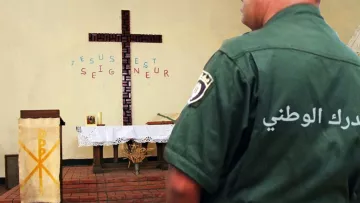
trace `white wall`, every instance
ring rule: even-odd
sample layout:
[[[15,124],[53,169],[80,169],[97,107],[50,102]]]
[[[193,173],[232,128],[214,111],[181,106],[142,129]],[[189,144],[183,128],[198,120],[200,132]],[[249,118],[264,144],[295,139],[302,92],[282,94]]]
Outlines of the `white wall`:
[[[163,44],[154,44],[132,43],[132,66],[136,68],[134,58],[138,57],[140,62],[148,61],[150,70],[155,66],[150,64],[152,58],[156,58],[156,66],[162,71],[167,69],[170,77],[152,74],[150,79],[145,78],[145,69],[140,67],[140,74],[133,74],[133,124],[144,124],[159,112],[166,113],[179,112],[190,95],[193,87],[206,61],[225,39],[241,33],[243,29],[240,24],[240,1],[234,0],[223,2],[211,0],[186,0],[180,1],[158,0],[148,1],[118,0],[29,0],[8,1],[2,0],[0,10],[1,35],[0,40],[0,84],[3,95],[0,104],[1,119],[0,128],[0,177],[4,177],[4,154],[18,153],[17,138],[17,120],[21,109],[60,109],[62,116],[66,123],[63,133],[63,159],[91,158],[92,148],[78,148],[75,126],[85,124],[85,115],[103,112],[103,122],[108,125],[121,125],[122,121],[121,44],[117,43],[88,43],[88,32],[121,33],[121,10],[131,10],[131,33],[148,34],[163,34]],[[102,65],[104,73],[97,73],[96,79],[91,79],[91,73],[81,76],[81,68],[97,71],[97,65]],[[111,147],[106,147],[105,156],[110,156],[112,152]],[[104,54],[104,61],[95,60],[99,54]],[[115,71],[113,76],[108,75],[109,68]],[[109,56],[114,56],[115,63],[109,62]],[[94,57],[94,64],[88,64],[91,57]],[[79,62],[82,55],[85,61]]]
[[[163,44],[132,43],[132,66],[136,67],[133,60],[137,57],[141,63],[156,58],[156,66],[162,70],[167,69],[170,77],[155,75],[149,79],[145,78],[143,69],[140,74],[133,74],[133,124],[142,124],[151,119],[159,112],[166,113],[179,112],[188,98],[201,70],[208,59],[221,44],[223,40],[248,31],[240,22],[240,0],[219,1],[213,0],[184,0],[180,1],[158,0],[147,1],[119,0],[26,0],[9,1],[2,0],[0,10],[0,25],[1,29],[0,46],[0,85],[1,89],[0,112],[2,118],[0,124],[0,177],[4,177],[4,155],[18,153],[17,138],[17,120],[21,109],[60,109],[63,118],[67,123],[63,131],[63,151],[64,159],[90,158],[92,154],[91,148],[78,148],[75,127],[84,124],[86,115],[103,111],[103,122],[108,125],[118,125],[122,124],[121,45],[116,43],[89,43],[87,35],[91,32],[121,32],[120,12],[125,9],[131,11],[131,28],[133,33],[163,34]],[[337,30],[342,40],[347,42],[360,21],[359,0],[347,0],[341,2],[337,0],[323,1],[322,10],[329,24]],[[97,79],[91,79],[91,74],[81,75],[81,67],[96,71],[97,65],[102,65],[104,73],[97,73]],[[88,63],[91,57],[95,58],[102,53],[106,59],[114,55],[115,62],[94,60],[94,64],[80,63],[81,55]],[[105,157],[111,156],[111,147],[105,150]],[[109,69],[116,70],[113,76],[106,74]],[[150,70],[155,65],[150,65]]]

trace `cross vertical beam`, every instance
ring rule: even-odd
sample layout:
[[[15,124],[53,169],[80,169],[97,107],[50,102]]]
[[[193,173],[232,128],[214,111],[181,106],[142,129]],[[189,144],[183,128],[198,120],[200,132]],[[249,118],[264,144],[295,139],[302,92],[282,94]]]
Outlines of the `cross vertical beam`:
[[[122,85],[123,113],[123,125],[132,125],[132,98],[131,67],[131,42],[148,43],[162,43],[162,35],[140,34],[131,34],[130,23],[130,10],[122,10],[121,14],[122,22],[122,34],[116,33],[89,33],[89,42],[121,42],[122,46]]]
[[[122,81],[123,91],[122,90],[123,97],[122,95],[123,103],[123,125],[132,125],[132,98],[131,91],[132,87],[131,82],[131,48],[130,44],[131,40],[130,35],[131,37],[130,26],[130,12],[128,11],[122,11]]]

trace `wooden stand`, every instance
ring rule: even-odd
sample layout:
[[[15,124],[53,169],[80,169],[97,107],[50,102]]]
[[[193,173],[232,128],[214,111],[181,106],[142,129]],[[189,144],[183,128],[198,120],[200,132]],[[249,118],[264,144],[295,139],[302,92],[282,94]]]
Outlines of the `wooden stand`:
[[[157,161],[160,163],[157,166],[157,168],[160,168],[162,170],[166,170],[168,169],[168,165],[165,160],[164,157],[164,152],[166,145],[166,143],[156,143],[157,151]],[[170,125],[175,123],[171,121],[170,121],[152,121],[145,123],[148,125]]]
[[[10,190],[11,189],[19,184],[19,167],[18,163],[19,161],[18,157],[19,158],[18,154],[11,154],[9,155],[5,155],[5,185],[6,189]]]
[[[65,124],[65,123],[60,116],[60,110],[21,110],[20,113],[20,117],[21,119],[32,118],[36,119],[39,118],[60,118],[60,172],[59,176],[60,184],[60,188],[61,202],[63,199],[63,187],[62,166],[62,126],[66,125]]]
[[[93,146],[93,173],[102,173],[103,171],[102,165],[103,163],[103,146]]]
[[[93,173],[97,174],[98,173],[103,173],[104,171],[104,166],[103,150],[103,146],[93,146]],[[115,164],[119,162],[118,155],[118,149],[119,145],[113,145],[113,163]],[[96,126],[105,126],[105,124],[99,124]]]

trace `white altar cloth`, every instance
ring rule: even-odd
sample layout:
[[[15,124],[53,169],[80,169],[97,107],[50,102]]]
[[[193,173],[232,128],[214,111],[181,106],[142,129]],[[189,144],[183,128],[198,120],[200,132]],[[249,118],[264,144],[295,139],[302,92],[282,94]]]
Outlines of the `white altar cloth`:
[[[132,126],[82,126],[76,127],[78,134],[78,143],[79,147],[90,146],[105,146],[116,145],[130,141],[128,140],[133,140],[138,143],[144,143],[148,142],[153,143],[167,143],[168,140],[174,125],[134,125]]]

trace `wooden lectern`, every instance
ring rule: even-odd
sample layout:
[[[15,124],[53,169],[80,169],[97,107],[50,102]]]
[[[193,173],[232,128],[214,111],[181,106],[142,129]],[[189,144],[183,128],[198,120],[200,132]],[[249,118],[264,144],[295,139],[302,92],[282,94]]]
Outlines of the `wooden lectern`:
[[[60,118],[60,162],[60,173],[59,177],[60,183],[60,187],[61,203],[63,199],[62,180],[62,126],[66,125],[65,124],[65,123],[60,116],[60,110],[21,110],[20,113],[20,118],[23,119],[31,118],[35,119],[40,118]]]

